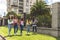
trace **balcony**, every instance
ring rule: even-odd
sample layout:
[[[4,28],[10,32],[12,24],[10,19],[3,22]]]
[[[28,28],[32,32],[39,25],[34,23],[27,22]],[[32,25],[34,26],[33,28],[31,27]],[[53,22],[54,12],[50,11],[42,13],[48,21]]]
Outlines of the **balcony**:
[[[23,3],[19,3],[19,5],[23,5]]]
[[[12,2],[11,1],[11,6],[18,6],[18,2],[14,2],[16,1]]]
[[[20,1],[19,1],[19,3],[24,3]]]
[[[23,9],[23,6],[19,6],[19,8]]]
[[[22,5],[18,5],[22,7],[24,6]]]
[[[18,7],[18,5],[16,4],[11,4],[12,7]]]

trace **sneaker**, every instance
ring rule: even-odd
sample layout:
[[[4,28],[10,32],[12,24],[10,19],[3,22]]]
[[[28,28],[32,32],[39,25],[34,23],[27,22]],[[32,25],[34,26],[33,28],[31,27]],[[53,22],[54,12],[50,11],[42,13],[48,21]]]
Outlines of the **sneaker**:
[[[8,36],[11,36],[9,33]]]

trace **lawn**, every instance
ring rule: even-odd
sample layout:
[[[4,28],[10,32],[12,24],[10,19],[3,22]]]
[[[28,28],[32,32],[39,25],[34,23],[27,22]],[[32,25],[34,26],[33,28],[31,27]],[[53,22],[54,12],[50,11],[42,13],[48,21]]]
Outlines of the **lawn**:
[[[27,34],[26,36],[26,31],[23,31],[23,35],[21,37],[20,35],[20,31],[18,30],[17,34],[19,35],[15,36],[12,35],[14,35],[13,31],[13,27],[11,33],[12,36],[11,37],[7,36],[8,34],[8,28],[6,27],[0,27],[0,35],[4,36],[6,39],[7,40],[58,40],[56,38],[48,35],[38,34],[34,34],[31,32],[29,36]]]

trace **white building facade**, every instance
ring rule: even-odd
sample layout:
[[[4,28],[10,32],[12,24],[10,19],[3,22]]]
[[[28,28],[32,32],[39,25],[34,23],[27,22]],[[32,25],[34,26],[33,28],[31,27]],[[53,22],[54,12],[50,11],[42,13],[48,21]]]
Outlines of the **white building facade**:
[[[7,12],[13,11],[18,14],[19,13],[25,13],[30,14],[30,10],[31,6],[35,4],[37,0],[12,0],[7,0]],[[42,1],[40,0],[38,0],[38,1]]]

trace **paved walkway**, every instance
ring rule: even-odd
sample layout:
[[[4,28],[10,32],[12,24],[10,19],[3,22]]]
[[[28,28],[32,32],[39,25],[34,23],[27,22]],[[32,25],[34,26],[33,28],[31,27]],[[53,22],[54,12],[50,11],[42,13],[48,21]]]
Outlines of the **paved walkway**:
[[[5,38],[0,35],[0,40],[5,40]]]

